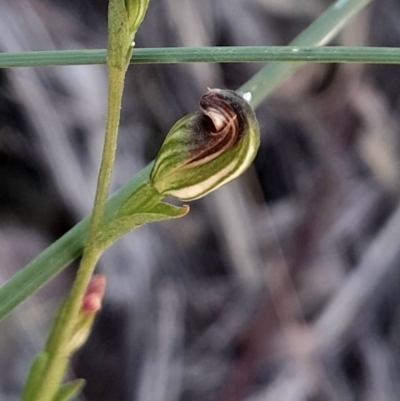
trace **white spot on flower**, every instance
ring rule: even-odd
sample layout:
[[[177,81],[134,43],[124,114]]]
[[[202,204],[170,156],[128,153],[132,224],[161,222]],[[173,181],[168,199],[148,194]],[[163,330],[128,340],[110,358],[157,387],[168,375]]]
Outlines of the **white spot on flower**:
[[[244,93],[242,97],[248,102],[250,102],[252,98],[252,96],[251,92],[248,92]]]

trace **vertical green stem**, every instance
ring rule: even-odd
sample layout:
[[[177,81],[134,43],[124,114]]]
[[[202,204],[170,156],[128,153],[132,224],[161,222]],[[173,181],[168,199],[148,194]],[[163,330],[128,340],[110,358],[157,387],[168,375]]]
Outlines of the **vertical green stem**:
[[[64,312],[60,320],[53,328],[50,336],[53,340],[49,353],[49,358],[43,379],[32,401],[51,401],[59,388],[67,367],[70,354],[69,344],[77,319],[85,292],[98,261],[102,253],[102,249],[90,247],[85,247],[78,274],[69,297],[66,302]],[[124,81],[127,64],[119,68],[109,67],[109,85],[108,108],[106,131],[102,160],[99,175],[94,207],[86,243],[91,244],[97,233],[101,230],[104,220],[105,207],[108,195],[117,144],[117,138]]]
[[[71,342],[79,317],[80,310],[85,293],[95,268],[104,248],[94,241],[104,227],[106,206],[116,152],[118,131],[125,76],[129,63],[132,51],[132,42],[135,33],[144,17],[149,0],[132,0],[127,2],[123,0],[110,0],[109,4],[108,27],[108,45],[107,58],[109,85],[106,131],[102,157],[94,205],[80,267],[71,292],[53,325],[45,351],[47,360],[41,380],[33,391],[32,401],[52,401],[59,389],[68,364],[68,360],[73,350]]]
[[[109,82],[108,111],[105,138],[103,152],[98,181],[94,207],[88,234],[88,242],[91,242],[96,233],[103,224],[106,201],[107,201],[113,166],[114,164],[117,145],[117,139],[120,116],[120,113],[126,68],[117,69],[113,67],[109,67]]]

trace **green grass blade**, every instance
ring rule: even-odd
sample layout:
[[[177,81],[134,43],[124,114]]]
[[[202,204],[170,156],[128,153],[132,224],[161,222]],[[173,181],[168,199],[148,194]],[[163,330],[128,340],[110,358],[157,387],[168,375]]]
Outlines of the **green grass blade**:
[[[257,62],[261,63],[272,62],[285,62],[289,61],[298,62],[339,63],[353,63],[396,64],[400,64],[400,48],[378,47],[355,47],[333,46],[322,47],[308,46],[248,46],[226,47],[178,48],[147,48],[145,49],[135,48],[134,53],[131,60],[131,64],[165,64],[188,63],[240,63]],[[0,67],[2,62],[0,53]]]
[[[106,49],[101,49],[99,50],[69,50],[47,51],[35,51],[15,53],[0,53],[0,68],[23,67],[59,66],[72,65],[81,65],[104,64],[106,63]]]
[[[170,48],[157,48],[135,49],[130,64],[167,64],[190,63],[239,63],[258,62],[262,63],[271,62],[293,62],[344,63],[400,64],[400,48],[378,47],[354,47],[332,46],[323,47],[307,46],[241,46],[237,47]],[[15,53],[0,53],[0,68],[79,65],[105,64],[106,56],[106,50],[67,50],[65,51],[50,51]]]

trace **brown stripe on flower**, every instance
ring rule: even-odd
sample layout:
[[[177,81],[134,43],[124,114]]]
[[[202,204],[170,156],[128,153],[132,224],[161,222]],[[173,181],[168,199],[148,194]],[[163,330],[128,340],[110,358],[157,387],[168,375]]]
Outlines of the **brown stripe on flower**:
[[[195,141],[196,141],[196,152],[184,167],[191,167],[198,165],[204,164],[214,159],[227,150],[237,144],[241,136],[239,120],[238,116],[228,101],[222,98],[218,92],[210,90],[210,92],[203,96],[200,101],[200,106],[202,111],[199,115],[200,123],[198,124]]]

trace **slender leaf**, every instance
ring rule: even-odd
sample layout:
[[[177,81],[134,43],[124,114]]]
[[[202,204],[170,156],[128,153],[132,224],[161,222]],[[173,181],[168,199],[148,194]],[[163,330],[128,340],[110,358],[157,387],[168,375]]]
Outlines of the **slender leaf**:
[[[380,47],[352,47],[334,46],[320,47],[303,45],[301,46],[252,46],[185,48],[176,47],[164,48],[136,48],[131,58],[131,64],[165,64],[188,63],[240,63],[257,62],[261,63],[272,62],[285,62],[290,61],[294,62],[321,63],[353,63],[400,64],[400,48]],[[44,51],[13,53],[0,53],[0,68],[51,66],[106,64],[106,50],[63,50],[61,51]]]

